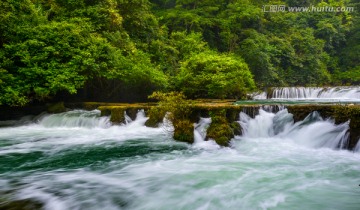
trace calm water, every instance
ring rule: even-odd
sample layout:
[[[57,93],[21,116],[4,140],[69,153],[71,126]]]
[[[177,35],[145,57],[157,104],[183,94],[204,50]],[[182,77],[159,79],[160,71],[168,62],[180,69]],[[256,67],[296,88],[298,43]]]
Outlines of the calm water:
[[[276,115],[262,111],[254,120],[243,114],[240,122],[245,130],[243,136],[233,139],[232,148],[220,148],[211,141],[204,142],[199,133],[204,132],[206,120],[195,130],[196,142],[193,146],[175,142],[169,134],[169,128],[148,128],[143,125],[146,119],[140,111],[136,120],[125,125],[111,125],[108,118],[99,116],[99,111],[74,111],[58,115],[42,116],[34,123],[18,126],[0,128],[0,208],[12,202],[27,199],[41,203],[44,209],[101,209],[105,210],[120,209],[284,209],[329,209],[356,210],[360,209],[360,153],[336,149],[344,141],[348,124],[336,126],[331,121],[323,120],[314,114],[302,123],[293,124],[288,113],[284,111]]]

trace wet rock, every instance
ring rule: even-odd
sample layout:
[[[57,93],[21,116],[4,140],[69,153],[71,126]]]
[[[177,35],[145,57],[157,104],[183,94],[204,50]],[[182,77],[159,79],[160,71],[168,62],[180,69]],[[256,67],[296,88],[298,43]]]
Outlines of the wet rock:
[[[47,104],[47,112],[52,113],[58,113],[65,112],[67,110],[65,106],[64,107],[64,102],[59,102],[57,103]]]
[[[242,129],[239,123],[237,122],[232,122],[230,125],[231,129],[232,128],[234,135],[242,135]]]
[[[191,144],[194,143],[194,128],[193,123],[189,120],[178,120],[174,122],[173,121],[174,129],[174,136],[173,138],[178,141],[189,143]]]
[[[223,109],[221,110],[213,111],[210,115],[212,119],[212,122],[209,127],[207,131],[207,134],[206,139],[212,139],[218,144],[221,146],[229,146],[230,141],[234,136],[234,132],[226,118],[226,111],[227,110]]]

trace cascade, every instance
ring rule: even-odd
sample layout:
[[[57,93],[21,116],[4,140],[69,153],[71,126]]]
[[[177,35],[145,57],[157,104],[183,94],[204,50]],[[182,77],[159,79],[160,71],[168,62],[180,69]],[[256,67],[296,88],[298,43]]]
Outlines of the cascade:
[[[125,124],[129,124],[129,123],[133,122],[133,121],[130,116],[125,112],[127,111],[124,111]]]
[[[360,138],[357,144],[354,149],[354,152],[360,153]]]
[[[142,110],[138,110],[137,115],[136,113],[136,117],[134,121],[132,120],[131,119],[125,112],[124,115],[125,113],[125,118],[126,126],[131,127],[133,127],[144,126],[146,121],[148,120],[148,117],[146,117],[145,112],[143,109]]]
[[[285,109],[278,112],[276,114],[268,112],[260,108],[259,114],[254,119],[242,112],[240,114],[240,119],[239,124],[241,125],[243,132],[243,137],[250,138],[268,138],[275,137],[289,140],[301,145],[307,146],[313,148],[320,148],[322,147],[335,149],[337,148],[344,149],[347,147],[349,136],[348,132],[349,128],[349,122],[337,125],[331,120],[326,120],[322,119],[318,112],[312,112],[302,121],[295,123],[294,124],[293,115]]]
[[[208,128],[211,123],[211,118],[200,118],[199,122],[194,124],[194,143],[199,143],[205,141],[207,128]]]
[[[258,115],[253,118],[242,112],[240,114],[240,119],[239,124],[241,125],[242,129],[243,136],[248,137],[254,137],[252,138],[259,137],[269,137],[274,135],[273,128],[272,130],[273,124],[273,119],[275,115],[275,114],[268,112],[267,112],[262,109],[260,109]]]
[[[322,118],[317,111],[311,113],[301,121],[294,122],[294,117],[286,108],[278,109],[262,106],[253,117],[242,111],[239,115],[244,135],[234,137],[230,147],[221,147],[211,140],[205,141],[207,129],[214,118],[202,118],[189,129],[194,133],[195,143],[191,145],[175,141],[164,128],[172,128],[171,122],[164,120],[163,127],[153,128],[143,125],[147,119],[143,110],[138,111],[134,120],[118,125],[107,124],[109,117],[101,117],[100,111],[72,111],[60,114],[44,115],[31,119],[30,123],[9,127],[0,127],[0,180],[2,200],[0,209],[23,208],[58,210],[77,209],[170,209],[175,206],[179,209],[295,209],[342,209],[347,210],[358,209],[360,203],[358,197],[360,149],[360,142],[355,146],[354,153],[344,150],[338,150],[347,146],[349,122],[337,125],[331,120]]]
[[[276,135],[283,132],[284,130],[288,130],[294,123],[293,114],[289,113],[287,109],[283,109],[276,114],[273,119],[273,126],[274,134]]]
[[[38,121],[38,124],[48,128],[55,127],[79,127],[92,128],[96,127],[107,128],[111,126],[110,122],[109,117],[102,117],[100,116],[101,112],[98,110],[89,111],[79,110],[72,110],[74,111],[63,112],[65,113],[54,114],[42,116]]]
[[[253,99],[333,99],[337,100],[346,99],[348,100],[353,99],[360,99],[360,87],[351,86],[353,87],[330,87],[326,88],[320,87],[279,87],[271,88],[269,92],[265,92],[257,93],[252,94]]]

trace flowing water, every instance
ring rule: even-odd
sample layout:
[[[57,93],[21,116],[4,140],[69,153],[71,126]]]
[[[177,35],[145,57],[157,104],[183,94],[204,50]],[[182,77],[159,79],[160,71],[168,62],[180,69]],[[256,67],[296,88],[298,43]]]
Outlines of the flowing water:
[[[212,119],[202,118],[194,127],[195,144],[191,145],[175,142],[169,134],[168,126],[157,128],[148,128],[143,125],[147,119],[140,110],[135,121],[128,120],[124,125],[111,125],[108,117],[100,117],[99,111],[83,111],[77,110],[61,114],[39,116],[33,123],[0,128],[0,210],[16,205],[16,201],[29,200],[41,203],[43,209],[55,210],[84,209],[108,210],[117,209],[263,209],[327,209],[356,210],[360,209],[360,153],[340,149],[346,144],[348,124],[335,125],[331,120],[323,119],[315,112],[301,122],[294,123],[291,115],[284,109],[274,114],[261,110],[258,116],[252,118],[241,112],[239,122],[243,128],[243,135],[233,139],[231,148],[221,148],[212,141],[205,141],[206,130]]]
[[[288,102],[295,101],[299,103],[303,102],[312,103],[318,102],[327,103],[341,102],[356,103],[360,103],[360,86],[350,86],[348,87],[327,87],[329,88],[321,87],[281,87],[269,88],[268,92],[264,92],[256,93],[252,94],[252,97],[257,100],[264,100],[266,99],[274,101],[284,101]]]

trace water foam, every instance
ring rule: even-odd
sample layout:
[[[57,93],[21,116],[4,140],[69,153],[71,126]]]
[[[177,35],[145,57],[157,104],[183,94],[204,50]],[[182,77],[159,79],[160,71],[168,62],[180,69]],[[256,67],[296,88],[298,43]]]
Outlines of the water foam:
[[[307,146],[304,139],[310,138],[314,141],[323,136],[313,137],[317,133],[326,133],[321,129],[325,129],[332,134],[326,137],[330,142],[340,142],[332,139],[341,136],[346,124],[341,127],[330,120],[322,119],[316,111],[302,121],[294,123],[291,114],[285,109],[274,114],[262,110],[257,118],[252,118],[246,115],[241,119],[248,132],[234,140],[231,148],[197,148],[198,142],[208,143],[214,141],[204,141],[205,132],[209,119],[200,120],[193,128],[199,135],[194,146],[187,146],[182,143],[176,143],[171,137],[166,136],[163,128],[148,128],[144,126],[146,118],[143,111],[139,111],[136,119],[128,124],[105,127],[45,127],[39,124],[9,128],[0,128],[1,151],[22,148],[26,154],[0,154],[1,173],[0,185],[14,194],[17,199],[30,199],[42,202],[46,210],[79,209],[107,209],[111,210],[126,209],[229,209],[336,209],[350,210],[359,208],[358,190],[360,167],[360,156],[349,151],[328,149],[315,149],[313,145]],[[257,125],[259,130],[264,128],[266,132],[254,132]],[[58,151],[52,154],[47,151]]]
[[[76,145],[99,144],[107,142],[113,142],[120,143],[129,139],[148,138],[154,136],[165,135],[164,129],[160,128],[151,128],[144,126],[147,119],[143,110],[138,111],[135,121],[128,121],[127,124],[117,125],[112,125],[109,121],[109,117],[100,117],[100,111],[96,110],[92,111],[76,110],[64,113],[48,115],[41,117],[39,122],[23,126],[4,128],[0,128],[0,140],[5,141],[5,146],[0,150],[0,154],[19,153],[26,153],[35,149],[39,151],[52,151],[55,147],[57,151]]]
[[[220,147],[214,140],[210,139],[206,141],[205,140],[207,132],[207,130],[212,121],[211,118],[200,118],[199,122],[194,124],[194,143],[193,147],[196,148],[204,149],[208,150],[219,149]]]
[[[360,139],[359,139],[357,144],[354,149],[354,152],[360,153]]]
[[[346,148],[349,137],[348,133],[349,127],[349,122],[337,125],[333,121],[328,119],[326,120],[322,119],[318,113],[314,112],[310,114],[302,121],[294,123],[292,114],[291,114],[285,109],[274,114],[260,109],[259,114],[254,118],[249,117],[248,115],[242,112],[240,114],[240,120],[239,122],[243,131],[243,137],[250,138],[266,138],[275,137],[289,140],[301,145],[307,146],[313,148],[318,148],[322,147],[334,149],[339,148]]]
[[[68,128],[78,127],[93,128],[98,127],[103,128],[107,128],[111,126],[111,124],[109,120],[109,117],[100,117],[101,112],[98,110],[89,111],[79,110],[72,110],[74,111],[63,112],[65,113],[53,114],[44,116],[39,120],[38,124],[48,128],[53,127],[70,127]]]
[[[360,87],[356,86],[351,86],[349,87],[324,87],[326,88],[320,87],[278,87],[272,88],[267,92],[254,93],[252,96],[255,99],[319,99],[338,100],[342,101],[343,100],[360,100]]]
[[[199,122],[194,124],[194,143],[199,143],[205,141],[206,136],[206,132],[208,127],[211,123],[211,118],[200,118]]]

